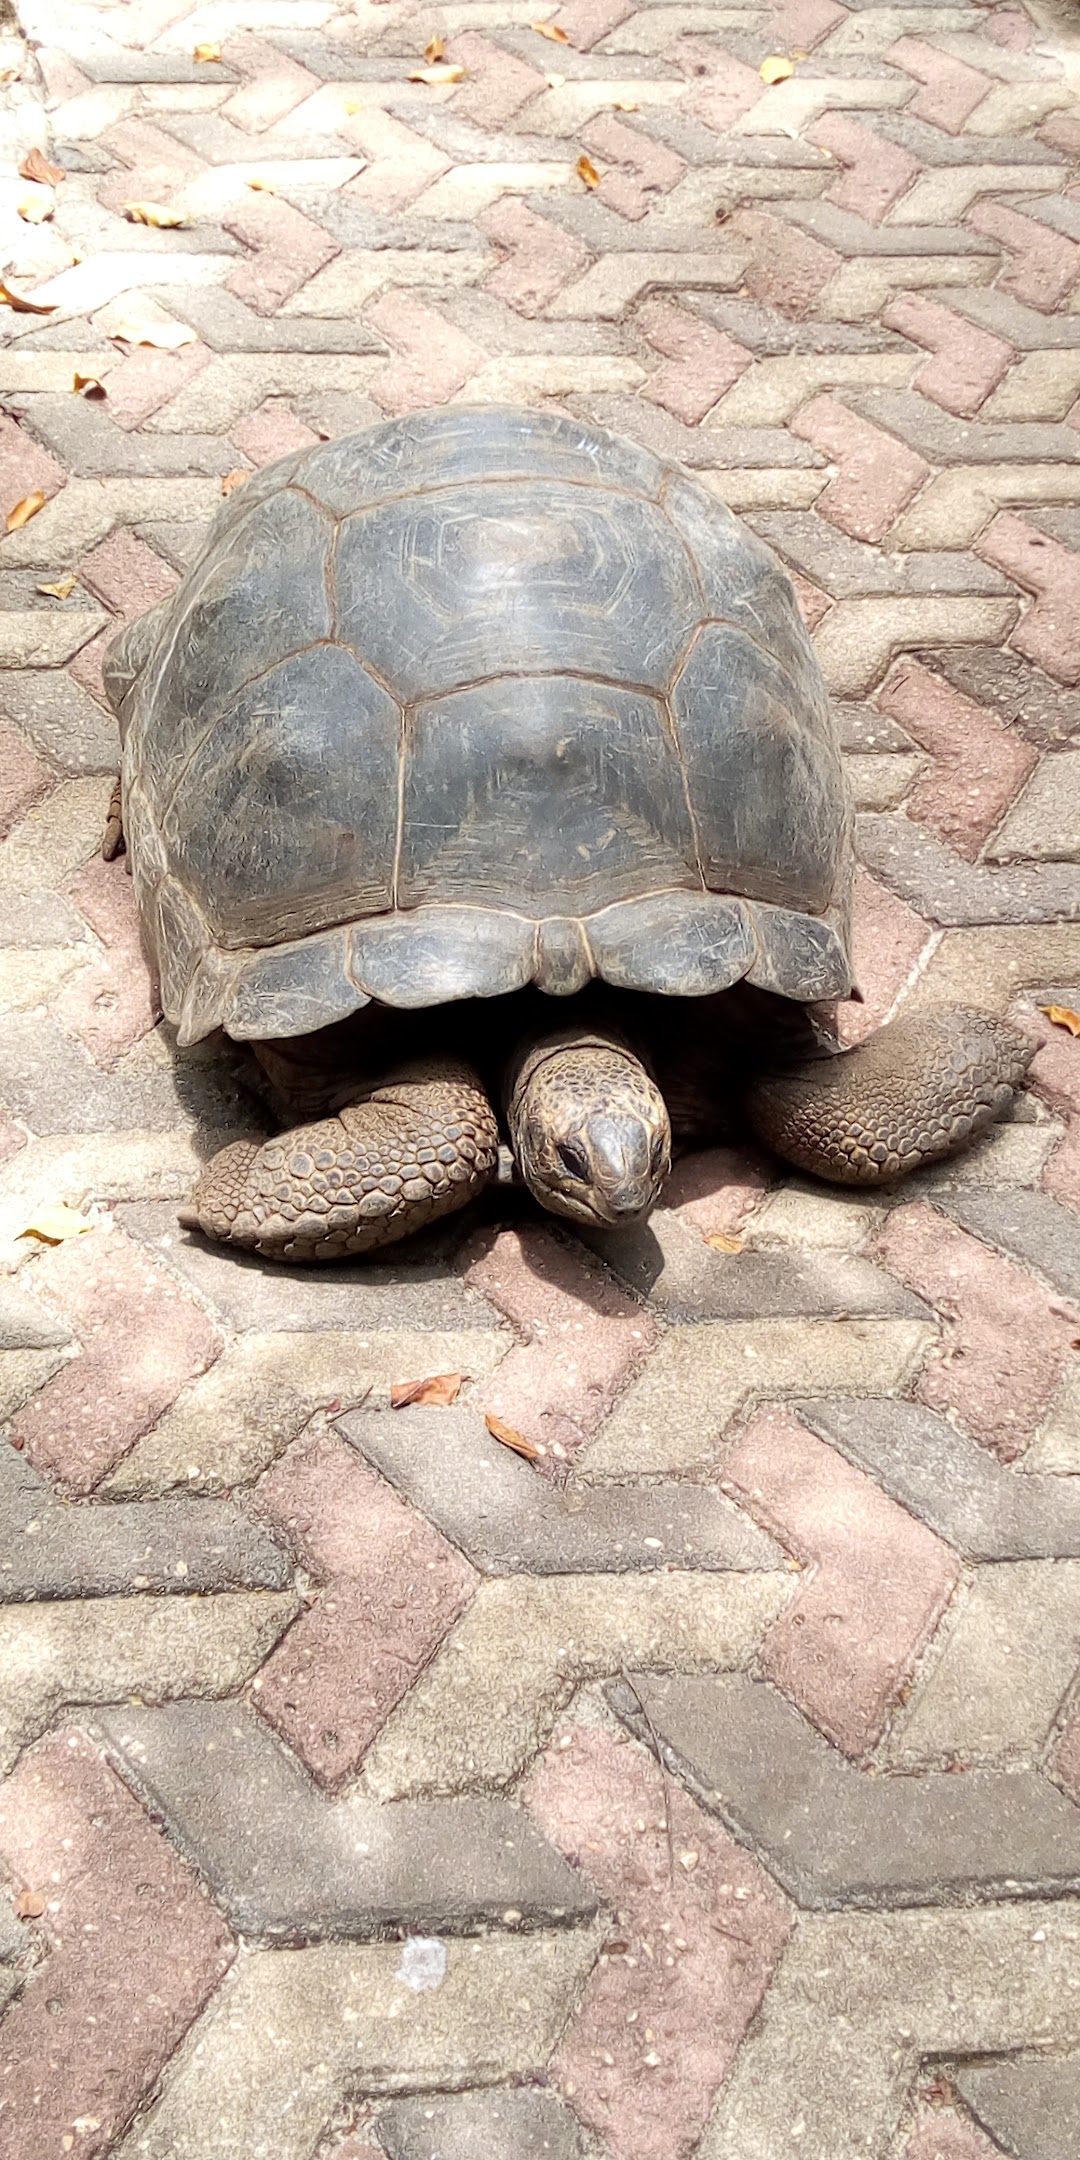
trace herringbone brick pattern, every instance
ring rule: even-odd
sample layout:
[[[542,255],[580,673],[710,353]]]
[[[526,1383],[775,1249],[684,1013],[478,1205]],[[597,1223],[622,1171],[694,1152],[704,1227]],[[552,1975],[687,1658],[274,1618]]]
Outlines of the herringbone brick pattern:
[[[10,1440],[0,1481],[0,2160],[531,2160],[991,2160],[1076,2160],[1080,2115],[1080,1046],[1039,1008],[1080,1005],[1080,26],[1070,0],[669,4],[667,0],[349,0],[26,0],[0,32],[4,234],[0,540],[0,1404]],[[100,683],[111,628],[169,592],[223,493],[279,454],[433,401],[521,400],[607,423],[687,463],[782,555],[794,577],[836,702],[859,813],[858,1036],[895,1007],[964,994],[1021,1017],[1042,1040],[1018,1114],[969,1157],[888,1197],[826,1193],[724,1149],[684,1162],[649,1233],[591,1247],[525,1218],[454,1223],[389,1264],[297,1276],[209,1251],[177,1230],[174,1209],[207,1151],[260,1120],[240,1053],[174,1053],[159,1029],[124,872],[96,858],[117,748]],[[395,1382],[463,1375],[453,1406],[390,1408]],[[26,1230],[57,1205],[81,1211],[88,1234],[51,1248]],[[498,1447],[483,1413],[508,1419],[544,1452],[532,1463]]]

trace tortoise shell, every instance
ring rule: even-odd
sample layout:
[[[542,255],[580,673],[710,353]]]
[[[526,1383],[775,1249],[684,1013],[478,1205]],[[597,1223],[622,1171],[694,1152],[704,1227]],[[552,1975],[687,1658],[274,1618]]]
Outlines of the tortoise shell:
[[[160,973],[164,1011],[188,1043],[222,1026],[232,1037],[266,1039],[319,1029],[374,999],[403,1008],[509,992],[533,982],[552,994],[571,994],[595,974],[620,987],[678,995],[714,993],[741,978],[801,1001],[849,991],[849,817],[839,752],[824,687],[786,575],[769,550],[705,489],[640,446],[567,418],[530,410],[458,408],[418,414],[284,458],[231,494],[177,593],[115,641],[107,678],[124,736],[125,823],[143,929]]]

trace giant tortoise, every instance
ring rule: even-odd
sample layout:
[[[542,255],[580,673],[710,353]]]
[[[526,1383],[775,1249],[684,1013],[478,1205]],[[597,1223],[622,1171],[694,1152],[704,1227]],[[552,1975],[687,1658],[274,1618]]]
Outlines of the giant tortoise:
[[[962,1146],[1010,1103],[1028,1048],[1006,1023],[958,1007],[898,1023],[841,1055],[814,1009],[852,994],[850,818],[833,718],[789,580],[769,550],[702,486],[640,446],[566,417],[510,408],[457,408],[413,415],[282,459],[230,495],[180,588],[114,642],[106,676],[123,731],[123,821],[146,942],[181,1046],[220,1030],[253,1044],[292,1125],[276,1140],[228,1145],[205,1168],[183,1221],[214,1238],[299,1262],[378,1248],[467,1203],[493,1173],[505,1132],[520,1174],[545,1208],[588,1223],[625,1224],[648,1212],[664,1183],[675,1139],[726,1132],[733,1105],[786,1162],[844,1184],[885,1182]]]

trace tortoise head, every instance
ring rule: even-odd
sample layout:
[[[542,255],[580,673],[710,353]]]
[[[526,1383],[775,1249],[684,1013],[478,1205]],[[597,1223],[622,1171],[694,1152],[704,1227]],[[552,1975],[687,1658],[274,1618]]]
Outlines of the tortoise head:
[[[664,1099],[640,1061],[626,1048],[600,1040],[579,1038],[542,1044],[524,1058],[511,1088],[507,1117],[518,1170],[536,1199],[549,1211],[595,1226],[624,1227],[645,1217],[655,1204],[671,1167],[671,1128]]]

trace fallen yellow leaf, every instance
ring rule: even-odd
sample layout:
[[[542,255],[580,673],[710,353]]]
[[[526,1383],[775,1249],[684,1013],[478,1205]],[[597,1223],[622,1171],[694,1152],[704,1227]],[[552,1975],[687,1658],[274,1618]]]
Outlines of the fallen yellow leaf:
[[[567,78],[564,74],[558,73],[547,73],[545,77],[546,86],[551,89],[558,89],[565,85]]]
[[[107,394],[104,383],[98,378],[92,375],[76,372],[73,377],[72,391],[88,399],[104,398]]]
[[[195,46],[193,50],[193,59],[200,63],[213,63],[221,60],[221,48],[219,44],[210,42],[203,42]]]
[[[17,1235],[21,1237],[32,1236],[46,1243],[58,1244],[90,1232],[96,1226],[86,1216],[65,1205],[43,1207]]]
[[[14,292],[6,282],[0,281],[0,305],[10,306],[14,311],[45,315],[56,310],[58,303],[43,303]]]
[[[633,113],[640,109],[637,101],[633,100],[617,100],[613,102],[613,111]]]
[[[16,1916],[20,1919],[31,1919],[41,1917],[45,1910],[45,1899],[40,1892],[25,1888],[18,1895],[15,1906]]]
[[[117,341],[169,350],[197,341],[197,332],[180,322],[139,322],[136,318],[124,317],[110,334]]]
[[[226,497],[250,477],[249,469],[231,469],[221,480],[221,494]]]
[[[570,40],[567,32],[556,24],[537,20],[532,23],[530,27],[534,32],[551,41],[563,44],[569,44]]]
[[[45,493],[39,490],[32,493],[23,498],[11,509],[6,518],[6,530],[10,533],[26,525],[44,506],[46,499]]]
[[[259,176],[253,176],[248,179],[246,185],[252,191],[274,194],[276,190],[273,183],[266,179]],[[350,109],[346,105],[346,110]]]
[[[743,1250],[743,1240],[738,1237],[720,1233],[715,1233],[707,1236],[706,1243],[715,1250],[727,1253],[735,1253]]]
[[[48,582],[39,583],[36,588],[39,593],[65,600],[69,598],[74,590],[77,580],[72,577],[52,583]]]
[[[128,221],[159,229],[173,229],[185,226],[188,221],[184,215],[151,202],[130,201],[123,204],[123,214]]]
[[[18,215],[24,222],[39,224],[48,220],[54,214],[55,200],[51,193],[42,192],[25,198],[16,206]]]
[[[531,1461],[540,1459],[546,1451],[498,1417],[490,1413],[485,1416],[486,1428],[493,1438],[501,1444],[525,1459]]]
[[[424,61],[430,65],[435,64],[443,60],[445,53],[445,44],[443,38],[438,35],[433,35],[425,46],[423,55]]]
[[[391,1407],[395,1409],[411,1405],[450,1406],[454,1404],[462,1386],[464,1377],[463,1373],[448,1373],[424,1379],[392,1384],[390,1392]]]
[[[40,149],[32,148],[20,161],[17,169],[20,177],[52,187],[57,186],[66,176],[64,169],[50,161]]]
[[[1054,1025],[1066,1030],[1075,1037],[1080,1037],[1080,1014],[1065,1006],[1052,1004],[1040,1008]]]
[[[422,67],[409,73],[408,81],[431,85],[454,84],[459,83],[465,79],[466,71],[463,66],[450,64]]]
[[[793,76],[795,72],[795,62],[786,56],[772,55],[763,60],[758,70],[761,81],[767,86],[773,86]]]
[[[577,160],[575,170],[585,186],[591,190],[597,188],[601,183],[601,175],[589,157],[583,153]]]

